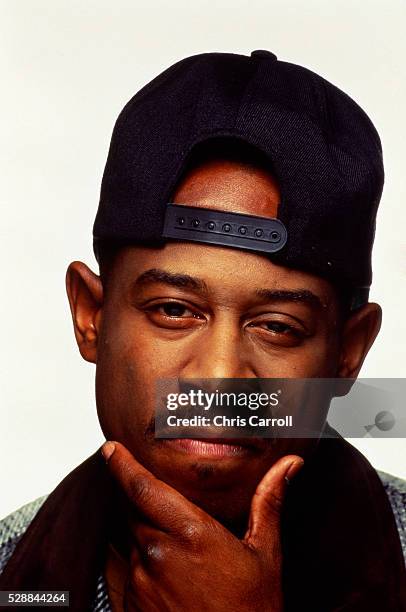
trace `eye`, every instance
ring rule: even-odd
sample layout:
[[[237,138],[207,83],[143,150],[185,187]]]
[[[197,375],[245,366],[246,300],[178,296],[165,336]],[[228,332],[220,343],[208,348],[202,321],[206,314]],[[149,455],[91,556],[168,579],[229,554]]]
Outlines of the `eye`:
[[[297,346],[306,338],[307,334],[304,328],[298,323],[288,322],[281,320],[266,318],[251,321],[247,326],[251,331],[255,333],[263,340],[272,344],[288,347]]]
[[[268,322],[264,323],[264,325],[267,330],[277,333],[285,334],[290,333],[295,333],[296,331],[290,326],[284,323],[278,322]]]
[[[206,320],[202,313],[188,305],[174,300],[168,300],[164,302],[160,302],[148,305],[145,309],[147,315],[152,323],[159,327],[170,329],[185,329],[192,328]]]
[[[176,302],[168,302],[163,304],[155,306],[155,310],[163,312],[162,313],[169,317],[173,317],[177,318],[187,316],[185,317],[195,316],[195,314],[188,308],[183,304]]]

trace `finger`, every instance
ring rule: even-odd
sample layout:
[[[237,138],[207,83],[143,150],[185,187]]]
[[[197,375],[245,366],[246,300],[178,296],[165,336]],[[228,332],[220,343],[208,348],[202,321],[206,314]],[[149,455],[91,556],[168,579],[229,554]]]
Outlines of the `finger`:
[[[280,516],[284,497],[288,481],[293,478],[302,467],[304,463],[301,457],[293,455],[289,455],[279,459],[265,475],[259,484],[252,500],[249,521],[249,526],[244,541],[252,548],[272,556],[280,545]]]
[[[120,442],[106,442],[102,448],[102,452],[108,463],[109,468],[113,476],[121,486],[129,500],[137,510],[141,514],[156,527],[167,533],[175,535],[181,535],[185,537],[193,531],[193,526],[199,524],[205,520],[213,520],[205,512],[190,502],[176,490],[157,478],[139,463],[127,449]],[[113,452],[109,456],[109,450]]]

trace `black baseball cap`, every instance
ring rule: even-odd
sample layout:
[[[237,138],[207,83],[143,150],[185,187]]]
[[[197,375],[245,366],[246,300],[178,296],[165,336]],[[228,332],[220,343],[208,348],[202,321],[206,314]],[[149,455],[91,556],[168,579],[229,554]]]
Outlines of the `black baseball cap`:
[[[169,240],[191,240],[258,251],[277,264],[313,273],[346,288],[354,298],[353,307],[367,301],[369,287],[372,279],[371,258],[376,216],[384,179],[381,143],[378,134],[368,116],[349,96],[320,76],[303,67],[279,60],[270,51],[256,50],[250,56],[228,53],[205,53],[185,58],[170,67],[141,89],[125,106],[115,124],[101,188],[100,202],[94,225],[94,250],[97,258],[104,245],[162,245]],[[265,156],[280,188],[281,200],[275,220],[194,208],[193,202],[185,202],[189,207],[174,206],[169,200],[196,146],[219,139],[248,144]]]

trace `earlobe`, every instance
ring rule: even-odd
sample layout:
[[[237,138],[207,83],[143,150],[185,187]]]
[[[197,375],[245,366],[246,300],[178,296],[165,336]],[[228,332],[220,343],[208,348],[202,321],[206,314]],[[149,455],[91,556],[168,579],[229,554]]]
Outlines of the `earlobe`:
[[[100,277],[93,272],[83,262],[72,262],[69,267],[66,276],[66,286],[73,322],[76,340],[81,354],[84,359],[90,362],[96,363],[97,359],[97,343],[100,329],[103,298],[103,289]]]
[[[344,325],[342,347],[340,363],[338,374],[339,377],[356,379],[358,375],[366,356],[374,341],[380,329],[382,317],[381,307],[377,304],[373,303],[368,303],[351,315]]]

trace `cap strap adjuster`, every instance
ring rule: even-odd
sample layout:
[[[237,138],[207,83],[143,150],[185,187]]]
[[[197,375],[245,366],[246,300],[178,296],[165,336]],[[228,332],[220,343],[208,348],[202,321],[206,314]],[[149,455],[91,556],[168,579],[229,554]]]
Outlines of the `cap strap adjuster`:
[[[162,238],[168,238],[206,243],[268,253],[274,253],[283,248],[287,240],[287,231],[284,225],[280,220],[273,218],[266,218],[243,214],[190,206],[178,205],[170,203],[166,208]]]

